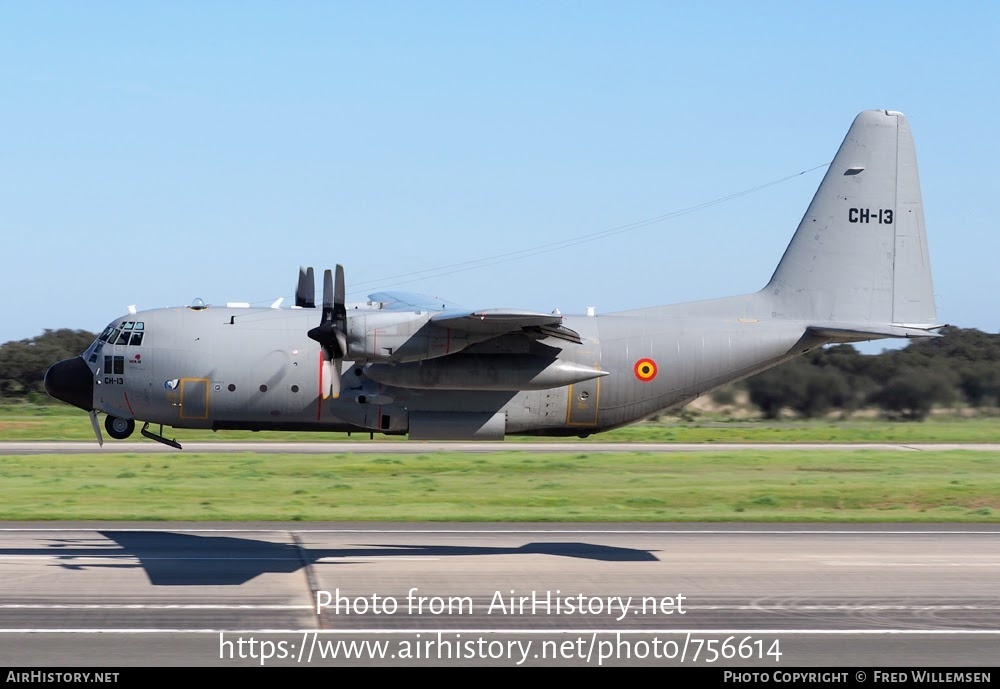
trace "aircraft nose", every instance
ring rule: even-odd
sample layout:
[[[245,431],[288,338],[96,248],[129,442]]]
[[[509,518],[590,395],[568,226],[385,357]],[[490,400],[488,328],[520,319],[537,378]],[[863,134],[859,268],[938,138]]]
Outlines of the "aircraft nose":
[[[50,396],[87,411],[93,410],[93,397],[94,393],[92,372],[82,357],[76,357],[71,359],[60,361],[49,368],[44,377],[44,386],[46,391]]]

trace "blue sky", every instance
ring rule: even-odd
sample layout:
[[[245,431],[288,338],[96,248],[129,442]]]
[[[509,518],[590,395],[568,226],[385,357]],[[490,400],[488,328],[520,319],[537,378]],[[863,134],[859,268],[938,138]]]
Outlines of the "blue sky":
[[[819,169],[724,203],[600,239],[507,261],[442,268],[601,232],[725,197],[829,162],[858,111],[884,107],[907,113],[916,139],[940,321],[997,333],[1000,241],[996,225],[1000,5],[991,2],[689,3],[653,2],[466,2],[69,2],[5,3],[0,12],[0,220],[5,258],[0,285],[5,296],[0,342],[36,336],[48,327],[99,330],[133,303],[142,308],[186,304],[192,300],[269,302],[292,294],[299,265],[344,265],[352,298],[388,286],[437,295],[467,306],[610,311],[754,291],[767,282],[823,174]],[[397,276],[432,269],[417,281]]]

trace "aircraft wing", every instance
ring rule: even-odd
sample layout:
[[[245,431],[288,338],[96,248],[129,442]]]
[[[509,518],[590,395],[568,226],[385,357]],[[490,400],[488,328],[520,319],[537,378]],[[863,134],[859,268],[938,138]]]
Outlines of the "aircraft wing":
[[[557,338],[578,344],[582,343],[579,334],[563,325],[561,315],[524,310],[501,308],[477,310],[464,309],[453,303],[432,296],[403,292],[389,291],[369,294],[370,301],[379,303],[382,310],[399,311],[438,311],[429,322],[442,327],[473,333],[498,335],[521,332]]]
[[[399,291],[384,291],[368,295],[369,300],[380,304],[381,309],[395,311],[441,311],[449,309],[461,309],[459,305],[433,296]]]
[[[470,332],[500,335],[513,332],[537,333],[547,337],[558,338],[578,344],[582,343],[579,334],[563,325],[561,315],[513,309],[494,308],[482,310],[446,310],[431,317],[431,323],[443,327]]]

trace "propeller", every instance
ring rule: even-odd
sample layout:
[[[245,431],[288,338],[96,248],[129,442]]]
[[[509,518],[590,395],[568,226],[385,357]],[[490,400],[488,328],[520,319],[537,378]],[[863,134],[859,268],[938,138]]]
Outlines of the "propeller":
[[[297,288],[295,294],[295,306],[303,308],[315,308],[314,281],[314,274],[312,266],[306,269],[300,267]]]
[[[342,265],[337,264],[335,280],[329,268],[324,273],[322,317],[320,324],[308,332],[308,337],[319,343],[323,352],[322,374],[324,399],[328,397],[338,398],[340,394],[340,386],[343,358],[347,352],[347,314],[345,304],[344,270]]]

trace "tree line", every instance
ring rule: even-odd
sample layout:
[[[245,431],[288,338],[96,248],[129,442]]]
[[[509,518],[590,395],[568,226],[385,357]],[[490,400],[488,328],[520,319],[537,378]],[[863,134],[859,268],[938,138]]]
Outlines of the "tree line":
[[[942,337],[916,340],[899,350],[887,350],[877,355],[863,355],[851,345],[835,345],[821,348],[743,381],[751,401],[767,418],[777,418],[785,409],[810,419],[833,411],[850,412],[863,408],[877,408],[892,419],[924,419],[934,406],[966,406],[978,408],[1000,406],[1000,335],[949,326],[942,330]],[[95,338],[96,334],[83,330],[60,329],[47,331],[34,338],[0,344],[0,403],[34,402],[43,403],[52,400],[44,393],[43,380],[46,369],[54,363],[81,354]]]
[[[56,330],[46,329],[42,335],[29,339],[8,342],[0,346],[0,403],[32,402],[36,403],[55,402],[45,394],[43,382],[45,371],[56,362],[80,355],[96,338],[96,334],[83,330],[60,329]]]
[[[916,339],[900,350],[886,350],[877,355],[863,355],[850,345],[834,345],[816,350],[783,365],[754,376],[745,382],[750,400],[768,418],[776,418],[784,408],[806,418],[820,417],[832,411],[851,412],[865,407],[880,409],[886,417],[909,420],[923,420],[934,406],[948,407],[965,406],[976,408],[995,407],[1000,403],[1000,335],[987,333],[974,329],[947,327],[941,331],[942,337]]]

